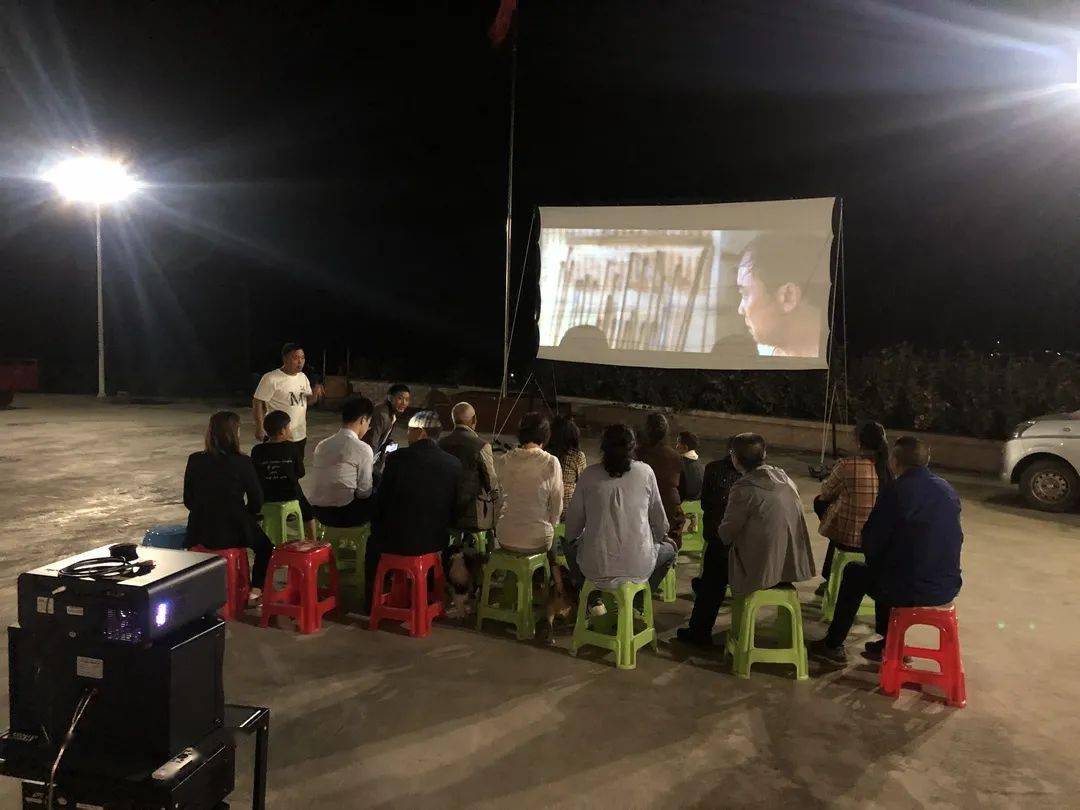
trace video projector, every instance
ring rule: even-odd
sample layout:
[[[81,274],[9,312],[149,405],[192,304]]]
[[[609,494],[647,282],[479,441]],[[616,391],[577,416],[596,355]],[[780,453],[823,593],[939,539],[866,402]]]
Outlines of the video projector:
[[[18,626],[9,627],[10,730],[3,740],[4,773],[28,780],[48,775],[82,701],[91,695],[59,766],[59,779],[91,775],[129,781],[143,779],[180,751],[221,734],[224,718],[223,676],[224,625],[214,614],[226,598],[225,561],[212,555],[123,544],[89,551],[20,575],[18,579]],[[217,747],[215,785],[232,787],[233,749],[229,739]]]

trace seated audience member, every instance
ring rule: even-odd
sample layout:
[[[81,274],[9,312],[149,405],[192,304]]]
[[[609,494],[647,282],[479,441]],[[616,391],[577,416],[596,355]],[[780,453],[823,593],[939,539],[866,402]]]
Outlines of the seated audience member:
[[[666,441],[669,427],[666,418],[661,413],[651,413],[647,418],[644,433],[644,441],[637,449],[637,459],[648,465],[654,473],[669,525],[669,535],[678,549],[681,545],[681,533],[685,520],[679,493],[679,484],[683,471],[682,457]]]
[[[205,451],[194,453],[189,457],[184,475],[183,502],[189,511],[185,547],[202,546],[210,549],[249,548],[254,551],[254,563],[251,574],[252,587],[248,601],[255,602],[261,595],[273,546],[256,519],[264,500],[255,469],[250,458],[240,452],[239,433],[240,418],[235,412],[221,410],[210,418],[205,438]]]
[[[373,404],[365,398],[348,399],[342,406],[341,427],[338,432],[320,442],[315,448],[309,485],[313,513],[323,525],[340,528],[360,526],[369,521],[373,499],[373,450],[359,438],[367,431],[373,410]]]
[[[566,516],[566,542],[564,550],[573,583],[580,590],[586,578],[602,589],[613,589],[626,582],[648,582],[653,590],[658,587],[677,556],[677,548],[668,535],[669,526],[655,475],[646,463],[633,460],[636,441],[632,428],[623,424],[614,424],[604,430],[601,441],[602,463],[588,466],[581,476]],[[596,595],[589,608],[596,616],[606,611]]]
[[[731,488],[741,475],[734,465],[730,453],[733,437],[729,437],[727,451],[722,458],[710,462],[704,469],[701,492],[702,520],[702,535],[706,544],[705,557],[710,558],[709,562],[702,561],[703,566],[708,565],[712,570],[717,566],[722,567],[726,583],[728,548],[721,543],[719,536],[719,528],[726,510]],[[691,580],[691,585],[696,595],[701,579],[696,577]]]
[[[453,407],[451,414],[454,424],[453,430],[437,442],[440,448],[457,458],[462,464],[462,477],[455,528],[469,532],[485,531],[494,528],[496,498],[499,488],[491,445],[478,436],[476,431],[477,419],[474,407],[466,402],[461,402]]]
[[[682,468],[679,481],[678,490],[681,501],[696,501],[701,499],[703,481],[705,465],[699,458],[697,451],[698,439],[696,435],[688,431],[678,433],[676,451],[681,457]]]
[[[366,578],[369,606],[379,558],[382,553],[409,556],[415,556],[444,551],[448,546],[450,529],[455,523],[462,469],[460,461],[437,445],[442,427],[438,414],[433,411],[421,411],[413,415],[408,424],[408,446],[389,455],[375,502],[372,522],[373,530],[366,552]]]
[[[252,448],[251,459],[257,473],[265,501],[275,503],[297,500],[300,504],[306,539],[314,542],[316,535],[312,508],[298,481],[305,475],[302,444],[293,441],[290,429],[290,417],[285,411],[271,411],[262,420],[267,439]]]
[[[720,543],[709,543],[688,628],[679,629],[677,635],[680,640],[696,644],[711,645],[712,631],[729,580],[734,597],[811,578],[815,572],[808,530],[796,485],[781,468],[766,464],[766,442],[760,435],[745,433],[732,438],[730,456],[741,476],[731,487],[723,519],[718,530]]]
[[[550,436],[550,425],[546,417],[535,411],[522,416],[518,431],[519,447],[501,457],[499,464],[499,478],[501,485],[497,524],[497,536],[500,549],[529,554],[551,549],[554,532],[554,525],[558,523],[563,509],[563,485],[560,462],[543,448]]]
[[[960,519],[961,505],[959,496],[949,483],[929,471],[929,447],[919,439],[907,436],[897,439],[892,452],[892,461],[896,479],[884,487],[862,530],[862,548],[867,564],[851,563],[845,568],[833,620],[824,639],[810,644],[810,651],[817,657],[835,663],[846,663],[845,641],[864,597],[868,594],[875,599],[876,631],[883,639],[865,644],[865,657],[880,661],[892,607],[937,607],[949,604],[959,593],[962,583],[960,558],[963,535]]]
[[[884,427],[876,422],[866,422],[858,429],[858,450],[855,456],[840,460],[833,468],[828,478],[823,481],[820,494],[814,499],[814,508],[820,519],[819,534],[831,540],[822,570],[823,583],[818,589],[818,596],[823,595],[831,570],[832,559],[836,548],[851,551],[861,551],[861,531],[877,499],[880,488],[893,479],[889,464],[889,452]]]
[[[376,477],[381,475],[387,456],[386,449],[391,443],[391,438],[395,424],[408,408],[411,400],[411,393],[408,386],[399,382],[389,387],[385,402],[375,407],[367,433],[361,437],[374,451],[374,473]]]
[[[587,465],[586,456],[580,448],[580,429],[570,417],[556,416],[551,423],[551,437],[544,448],[559,460],[562,474],[563,488],[563,512],[560,518],[560,522],[564,520],[566,511],[572,498],[579,478]]]

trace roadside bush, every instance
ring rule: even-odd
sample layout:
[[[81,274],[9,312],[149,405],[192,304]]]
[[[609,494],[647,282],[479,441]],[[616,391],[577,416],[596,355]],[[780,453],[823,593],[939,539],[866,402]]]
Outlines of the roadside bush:
[[[1035,415],[1080,410],[1080,355],[1049,353],[1034,355],[985,354],[967,350],[952,353],[924,354],[905,344],[849,360],[847,399],[841,390],[836,419],[853,423],[862,418],[874,418],[895,429],[913,429],[984,438],[1004,439],[1014,425]],[[555,386],[560,394],[668,407],[678,410],[698,409],[793,418],[823,419],[825,396],[825,372],[710,372],[645,369],[590,365],[537,363],[536,375],[546,391]]]

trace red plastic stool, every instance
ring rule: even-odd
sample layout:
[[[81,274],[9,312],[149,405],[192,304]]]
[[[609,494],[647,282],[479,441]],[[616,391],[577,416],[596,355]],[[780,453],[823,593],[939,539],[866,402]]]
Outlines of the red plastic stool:
[[[271,616],[280,615],[296,618],[299,632],[307,634],[318,631],[321,627],[322,616],[337,607],[338,597],[338,575],[331,546],[307,541],[294,541],[275,548],[267,571],[263,595],[261,626],[267,627]],[[274,571],[282,566],[288,569],[287,585],[281,589],[274,588]],[[320,589],[318,585],[318,571],[323,564],[329,567],[329,587]]]
[[[245,610],[250,590],[250,573],[247,548],[210,549],[203,546],[194,546],[189,550],[199,552],[213,554],[226,559],[226,581],[227,589],[226,600],[220,612],[222,618],[227,621],[235,620]]]
[[[423,637],[429,635],[433,619],[444,613],[444,600],[445,584],[441,556],[437,553],[415,556],[404,556],[383,553],[380,557],[375,578],[368,629],[377,630],[380,621],[390,619],[407,623],[411,637]],[[428,573],[430,569],[434,571],[434,602],[428,602]],[[389,573],[391,577],[391,588],[389,592],[384,591],[385,577]]]
[[[880,685],[883,693],[896,697],[903,685],[915,683],[939,686],[945,691],[948,705],[958,707],[966,706],[965,675],[961,658],[957,620],[955,608],[948,606],[943,608],[926,607],[904,608],[894,607],[891,611],[882,665],[880,671]],[[906,646],[905,641],[906,630],[915,625],[923,625],[937,628],[939,632],[939,649]],[[938,662],[940,672],[914,669],[904,663],[904,656],[929,659]]]

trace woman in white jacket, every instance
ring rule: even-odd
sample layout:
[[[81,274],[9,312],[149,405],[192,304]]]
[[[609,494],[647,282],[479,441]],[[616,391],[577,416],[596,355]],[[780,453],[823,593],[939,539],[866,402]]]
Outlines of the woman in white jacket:
[[[526,553],[546,552],[551,549],[555,526],[559,521],[563,508],[563,485],[560,461],[543,449],[550,436],[550,423],[541,413],[531,412],[524,415],[518,429],[519,447],[499,458],[497,471],[500,489],[497,507],[496,535],[500,548],[513,552]]]

